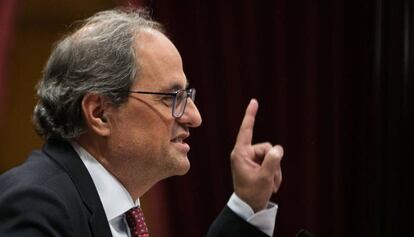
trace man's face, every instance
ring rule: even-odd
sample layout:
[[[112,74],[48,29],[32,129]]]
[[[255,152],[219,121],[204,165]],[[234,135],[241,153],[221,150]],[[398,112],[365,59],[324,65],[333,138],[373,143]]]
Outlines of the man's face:
[[[128,164],[129,175],[144,175],[148,178],[162,179],[174,175],[183,175],[189,170],[190,164],[187,156],[190,146],[183,140],[189,136],[189,128],[201,126],[201,117],[197,108],[191,99],[188,99],[185,112],[181,118],[176,119],[172,115],[171,97],[160,95],[139,94],[131,93],[126,103],[117,108],[113,114],[112,127],[110,139],[110,143],[114,150],[116,156]],[[173,92],[179,89],[186,89],[187,81],[183,69],[181,57],[177,50],[170,40],[160,33],[155,31],[146,31],[139,33],[135,43],[135,51],[139,61],[138,78],[132,86],[131,91],[169,92]]]

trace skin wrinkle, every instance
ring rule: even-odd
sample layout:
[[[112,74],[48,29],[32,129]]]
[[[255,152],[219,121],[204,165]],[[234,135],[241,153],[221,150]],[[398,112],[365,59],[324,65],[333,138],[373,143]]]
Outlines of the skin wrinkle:
[[[163,122],[164,126],[167,127],[168,127],[168,120],[167,116],[164,115],[152,105],[144,100],[139,98],[135,96],[130,95],[130,98],[133,99],[134,99],[142,103],[148,107],[151,111],[159,116]],[[171,110],[171,107],[167,108],[169,110]],[[150,96],[154,96],[152,95],[147,95]]]
[[[187,173],[190,167],[187,152],[183,153],[182,149],[183,145],[173,139],[184,134],[188,134],[189,127],[198,127],[201,123],[201,117],[194,103],[189,98],[185,113],[181,118],[175,119],[172,115],[172,107],[166,105],[154,95],[130,94],[126,102],[119,107],[109,106],[105,112],[108,122],[105,126],[109,133],[103,137],[97,137],[104,145],[99,149],[90,148],[92,155],[99,158],[104,167],[121,181],[134,200],[138,198],[157,182],[168,177]],[[164,34],[152,30],[151,32],[142,32],[135,38],[136,54],[140,54],[140,65],[141,69],[139,79],[134,82],[131,91],[141,90],[146,91],[159,91],[163,89],[168,89],[170,93],[172,88],[186,88],[188,82],[183,71],[181,57],[178,51]],[[88,146],[87,139],[83,139],[83,146]]]

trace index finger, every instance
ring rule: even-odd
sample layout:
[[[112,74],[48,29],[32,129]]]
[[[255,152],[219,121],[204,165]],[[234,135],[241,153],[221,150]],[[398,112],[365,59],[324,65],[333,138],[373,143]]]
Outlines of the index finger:
[[[236,145],[251,145],[252,141],[254,124],[256,115],[258,110],[258,103],[256,99],[251,99],[251,100],[247,108],[241,125],[237,137],[236,141]]]

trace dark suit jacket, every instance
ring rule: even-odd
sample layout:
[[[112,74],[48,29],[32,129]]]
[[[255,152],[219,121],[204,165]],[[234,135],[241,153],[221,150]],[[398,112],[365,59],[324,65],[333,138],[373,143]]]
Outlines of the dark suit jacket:
[[[0,176],[0,236],[21,237],[67,236],[86,237],[90,236],[101,237],[107,237],[111,236],[109,225],[101,202],[93,182],[85,166],[69,143],[58,141],[48,141],[41,151],[36,151],[31,154],[26,162]],[[247,223],[226,207],[212,225],[208,234],[209,237],[228,236],[267,236]]]

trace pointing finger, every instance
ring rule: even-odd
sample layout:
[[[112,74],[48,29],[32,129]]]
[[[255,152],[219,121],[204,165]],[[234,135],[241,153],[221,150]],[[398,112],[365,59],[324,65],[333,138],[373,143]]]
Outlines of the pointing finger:
[[[255,118],[258,108],[258,103],[256,99],[251,99],[251,100],[247,108],[240,128],[239,131],[236,141],[236,145],[251,145],[253,133],[253,129],[255,120]]]

